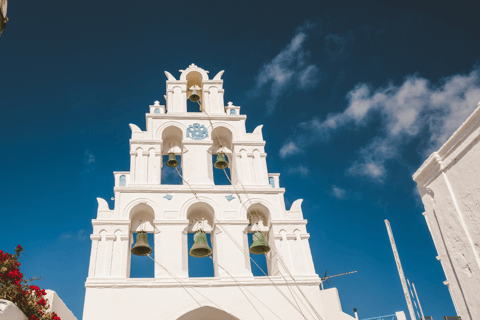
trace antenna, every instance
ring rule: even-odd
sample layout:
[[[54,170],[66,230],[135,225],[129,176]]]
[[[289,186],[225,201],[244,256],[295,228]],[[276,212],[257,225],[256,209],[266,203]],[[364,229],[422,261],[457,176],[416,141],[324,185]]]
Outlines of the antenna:
[[[337,277],[345,275],[352,274],[357,272],[359,271],[353,271],[345,273],[329,276],[327,276],[327,273],[328,269],[327,269],[323,278],[321,278],[321,289],[324,290],[323,282],[326,281],[326,282],[329,286],[331,282],[330,279],[331,278]]]

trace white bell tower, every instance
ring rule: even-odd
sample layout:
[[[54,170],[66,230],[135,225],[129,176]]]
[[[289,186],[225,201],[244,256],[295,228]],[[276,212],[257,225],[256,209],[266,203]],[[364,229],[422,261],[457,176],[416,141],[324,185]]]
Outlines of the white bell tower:
[[[222,70],[213,79],[209,79],[208,72],[192,64],[185,70],[181,70],[179,80],[166,71],[166,107],[156,101],[146,115],[146,132],[130,123],[132,134],[130,145],[131,166],[129,172],[115,172],[115,209],[109,209],[107,202],[99,197],[97,219],[93,220],[92,245],[83,320],[180,319],[298,319],[349,320],[354,318],[342,312],[336,289],[319,290],[320,280],[314,268],[306,226],[301,207],[302,199],[296,200],[288,211],[285,207],[284,198],[285,189],[280,187],[278,174],[268,172],[261,124],[251,133],[246,133],[246,116],[240,113],[240,108],[230,102],[225,107]],[[200,228],[209,235],[213,252],[214,277],[194,278],[188,276],[188,233],[195,233]],[[153,234],[153,248],[156,262],[144,256],[144,264],[155,264],[154,278],[130,278],[131,248],[134,242],[132,234],[140,231]],[[251,268],[248,233],[262,231],[271,249],[265,256],[267,265],[266,276],[253,276]],[[162,156],[175,153],[180,163],[177,168],[184,184],[176,185],[162,184]],[[230,185],[215,185],[213,172],[215,168],[211,157],[221,152],[227,155]],[[194,89],[201,100],[201,112],[187,112],[187,101]]]

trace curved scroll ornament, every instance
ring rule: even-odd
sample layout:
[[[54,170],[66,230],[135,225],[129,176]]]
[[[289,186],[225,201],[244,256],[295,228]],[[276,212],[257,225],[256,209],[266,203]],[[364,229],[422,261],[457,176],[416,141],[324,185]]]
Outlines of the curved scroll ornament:
[[[208,130],[204,126],[197,123],[193,124],[188,127],[186,132],[187,138],[191,138],[195,140],[202,140],[207,137],[208,137]]]

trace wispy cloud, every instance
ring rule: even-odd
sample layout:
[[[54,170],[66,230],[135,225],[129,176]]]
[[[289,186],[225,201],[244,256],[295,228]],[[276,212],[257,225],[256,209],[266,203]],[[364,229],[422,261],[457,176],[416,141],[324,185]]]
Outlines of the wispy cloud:
[[[95,158],[95,156],[88,150],[86,150],[84,154],[84,161],[85,167],[84,171],[87,172],[91,172],[94,170],[96,161]]]
[[[346,190],[343,189],[336,186],[333,186],[332,189],[332,193],[336,198],[341,199],[345,198],[346,194]]]
[[[480,98],[480,71],[477,66],[470,73],[465,75],[459,74],[442,79],[438,84],[433,84],[428,80],[417,75],[408,76],[401,85],[397,86],[391,83],[384,87],[374,88],[364,83],[359,84],[347,94],[348,107],[342,112],[328,115],[322,120],[318,118],[299,124],[300,133],[285,142],[280,151],[280,156],[284,158],[305,149],[308,145],[328,138],[334,132],[352,124],[358,128],[365,127],[380,119],[379,133],[372,137],[369,143],[358,151],[358,158],[347,171],[348,174],[368,177],[380,182],[386,177],[387,171],[385,167],[386,162],[399,156],[401,149],[411,142],[413,138],[420,137],[426,146],[422,150],[426,155],[441,146],[448,138],[471,113],[475,109]]]
[[[290,174],[299,174],[303,177],[304,177],[308,176],[309,172],[309,169],[306,167],[302,165],[300,165],[293,167],[289,167],[287,172]]]
[[[267,103],[267,110],[269,114],[273,112],[279,99],[285,92],[287,87],[292,86],[296,86],[300,89],[304,90],[312,87],[319,81],[319,70],[317,66],[313,64],[309,64],[307,61],[308,52],[305,48],[305,42],[307,38],[307,30],[313,27],[313,24],[307,23],[304,26],[300,27],[288,45],[274,58],[270,61],[264,64],[257,75],[255,86],[253,90],[256,95],[264,91],[266,87],[269,95]]]
[[[70,231],[66,233],[63,233],[58,237],[62,240],[74,239],[79,241],[83,241],[88,238],[87,237],[86,230],[84,229],[82,229],[75,232]]]

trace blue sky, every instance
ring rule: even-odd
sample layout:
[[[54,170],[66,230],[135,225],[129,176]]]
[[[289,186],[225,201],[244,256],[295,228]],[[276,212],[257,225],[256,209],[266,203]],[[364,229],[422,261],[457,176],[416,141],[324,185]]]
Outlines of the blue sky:
[[[262,123],[269,171],[281,173],[281,186],[286,188],[287,209],[297,198],[304,198],[303,210],[311,236],[310,242],[317,272],[333,274],[359,270],[356,274],[333,279],[332,286],[338,287],[344,311],[351,313],[357,307],[361,319],[407,310],[383,220],[390,219],[406,275],[415,284],[425,313],[436,319],[455,313],[432,240],[423,217],[423,208],[411,176],[431,152],[439,147],[476,107],[480,99],[479,22],[473,1],[461,3],[344,1],[340,2],[212,2],[106,1],[10,1],[8,11],[10,20],[0,40],[0,94],[2,149],[0,249],[12,252],[19,242],[26,249],[21,264],[26,276],[42,275],[39,286],[56,290],[76,316],[81,319],[90,250],[91,219],[96,218],[96,197],[106,198],[112,208],[113,171],[129,170],[129,122],[144,128],[148,106],[165,95],[165,69],[176,76],[192,62],[214,74],[224,69],[225,102],[232,101],[248,116],[247,131]]]

